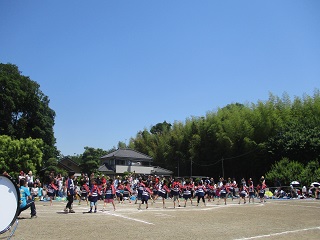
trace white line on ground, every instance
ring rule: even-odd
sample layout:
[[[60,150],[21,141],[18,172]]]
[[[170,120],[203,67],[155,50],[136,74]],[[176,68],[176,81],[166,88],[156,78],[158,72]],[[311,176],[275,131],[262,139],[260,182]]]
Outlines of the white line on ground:
[[[139,222],[151,225],[155,225],[154,224],[149,222],[138,219],[133,218],[120,215],[112,213],[104,212],[106,214],[114,216],[123,218],[125,219]]]
[[[254,236],[245,238],[233,239],[236,240],[245,240],[256,239],[260,238],[276,236],[281,235],[287,234],[300,232],[305,231],[316,230],[320,230],[320,226],[317,227],[307,228],[295,230],[290,231],[286,231],[277,233],[274,233],[263,235]]]
[[[302,205],[292,204],[280,203],[277,205],[282,205],[296,207],[311,208],[320,208],[320,206],[312,206]]]

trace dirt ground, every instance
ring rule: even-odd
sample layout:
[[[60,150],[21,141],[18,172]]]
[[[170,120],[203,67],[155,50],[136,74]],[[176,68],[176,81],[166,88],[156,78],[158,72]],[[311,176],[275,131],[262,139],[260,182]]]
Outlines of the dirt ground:
[[[18,227],[11,239],[85,239],[159,239],[163,240],[172,239],[239,239],[320,239],[320,200],[268,200],[263,204],[258,203],[244,204],[239,205],[237,200],[228,199],[227,205],[217,201],[207,203],[207,206],[191,206],[189,201],[186,207],[178,207],[174,209],[172,200],[166,200],[167,208],[163,209],[161,200],[157,200],[155,204],[149,204],[148,211],[143,204],[141,210],[137,209],[138,205],[132,203],[116,204],[116,211],[113,211],[112,205],[108,204],[106,210],[102,211],[103,202],[99,202],[97,213],[86,213],[90,209],[84,201],[79,206],[77,202],[73,203],[76,213],[63,213],[66,202],[54,202],[52,207],[48,202],[36,202],[38,219],[30,219],[30,210],[23,211],[18,219]],[[6,239],[8,232],[0,235],[0,239]]]

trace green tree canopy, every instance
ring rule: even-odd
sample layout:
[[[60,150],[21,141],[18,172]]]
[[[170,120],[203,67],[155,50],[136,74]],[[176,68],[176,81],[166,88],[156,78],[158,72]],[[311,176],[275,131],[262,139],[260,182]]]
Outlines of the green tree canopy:
[[[300,181],[300,177],[304,167],[303,164],[296,161],[290,161],[289,159],[285,158],[280,161],[279,161],[272,165],[271,169],[266,175],[266,180],[273,182],[277,180],[281,182],[283,186],[289,186],[292,181]]]
[[[209,112],[204,116],[187,118],[184,122],[176,121],[171,125],[165,121],[143,131],[139,131],[135,138],[130,139],[129,146],[152,157],[157,165],[168,168],[177,174],[177,165],[180,169],[180,176],[194,175],[211,176],[216,178],[223,175],[226,177],[247,178],[251,177],[256,180],[270,170],[274,164],[284,158],[296,161],[297,165],[301,164],[305,165],[320,156],[320,137],[319,133],[320,119],[320,92],[316,89],[313,96],[294,97],[293,102],[285,92],[281,98],[270,94],[268,100],[249,104],[232,103],[213,112]]]
[[[27,172],[31,170],[35,174],[40,171],[43,164],[42,160],[43,152],[42,154],[43,143],[42,139],[34,139],[30,138],[22,139],[17,140],[5,135],[0,135],[0,169],[1,173],[5,171],[9,173],[11,176],[15,177],[21,171]]]
[[[80,167],[82,171],[82,172],[90,174],[90,173],[95,172],[96,172],[98,168],[100,165],[100,157],[102,157],[104,155],[108,154],[108,152],[104,150],[99,148],[97,149],[90,147],[86,147],[83,149],[85,149],[84,153],[81,156],[81,160]]]
[[[10,64],[0,64],[0,135],[7,135],[15,139],[25,138],[42,139],[44,144],[42,149],[45,161],[51,157],[57,157],[58,153],[56,148],[53,128],[54,124],[55,113],[49,106],[49,99],[40,89],[39,84],[27,77],[22,75],[17,66]]]
[[[266,174],[266,179],[270,182],[276,181],[280,181],[283,186],[289,186],[292,181],[299,181],[302,185],[309,186],[313,182],[318,182],[320,179],[320,169],[319,162],[316,160],[310,161],[305,165],[299,162],[290,160],[284,157],[282,160],[276,162]]]

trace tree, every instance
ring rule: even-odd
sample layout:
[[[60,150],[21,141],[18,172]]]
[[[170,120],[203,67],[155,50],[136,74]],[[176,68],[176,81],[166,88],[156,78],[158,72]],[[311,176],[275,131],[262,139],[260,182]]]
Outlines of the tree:
[[[25,172],[31,171],[35,174],[40,171],[43,163],[42,160],[43,152],[42,154],[43,141],[40,139],[34,139],[30,138],[17,140],[13,139],[9,136],[4,135],[0,135],[0,169],[1,173],[5,171],[9,173],[13,177],[18,175],[21,170]]]
[[[205,117],[191,117],[182,122],[174,122],[172,126],[165,122],[157,124],[148,129],[138,132],[135,139],[130,139],[129,147],[151,156],[156,164],[174,171],[179,166],[180,174],[185,176],[192,172],[193,175],[204,175],[217,177],[223,174],[227,177],[248,178],[258,179],[272,168],[273,164],[285,158],[296,161],[305,165],[310,161],[319,157],[320,153],[320,92],[316,90],[313,97],[305,95],[301,98],[295,97],[293,102],[285,92],[281,98],[270,94],[268,100],[244,105],[239,103],[230,104],[214,112],[208,112]]]
[[[301,174],[301,183],[304,185],[309,186],[312,182],[316,182],[320,181],[320,169],[319,162],[316,160],[312,160],[314,161],[310,161],[303,170]]]
[[[162,123],[158,123],[154,126],[151,127],[150,132],[150,133],[155,134],[161,134],[165,132],[168,132],[170,129],[172,125],[168,123],[165,121]]]
[[[57,157],[58,152],[55,146],[55,141],[53,128],[54,124],[55,113],[49,106],[49,99],[40,89],[39,84],[27,77],[22,75],[17,66],[10,64],[0,64],[0,131],[0,135],[7,135],[15,139],[25,138],[42,139],[44,144],[42,149],[44,160],[46,160],[52,157]]]
[[[100,165],[100,157],[102,157],[104,155],[108,154],[108,151],[106,151],[102,149],[97,149],[90,147],[86,147],[84,148],[85,150],[83,154],[82,154],[80,167],[82,170],[82,172],[90,174],[90,173],[95,172],[96,172],[98,168]]]
[[[289,186],[289,184],[293,181],[301,181],[301,172],[302,174],[304,168],[303,164],[296,161],[291,161],[287,158],[283,158],[283,159],[279,161],[272,165],[271,169],[266,175],[266,180],[273,183],[274,181],[278,180],[283,183],[281,184],[284,186]]]

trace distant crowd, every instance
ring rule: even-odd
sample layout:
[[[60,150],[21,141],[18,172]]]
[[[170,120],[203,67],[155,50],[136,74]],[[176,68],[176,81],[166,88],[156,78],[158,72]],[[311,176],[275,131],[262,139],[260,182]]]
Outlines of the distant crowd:
[[[252,179],[245,180],[244,177],[239,183],[234,179],[229,178],[227,179],[221,178],[217,181],[210,177],[198,179],[188,178],[189,179],[150,175],[139,175],[135,174],[123,177],[119,176],[112,178],[108,176],[91,174],[92,175],[83,174],[77,177],[71,172],[68,177],[64,177],[59,174],[55,175],[52,171],[44,184],[29,171],[27,174],[21,171],[18,177],[20,182],[23,178],[23,182],[30,192],[30,201],[50,201],[51,206],[54,200],[66,200],[68,201],[65,211],[70,213],[74,212],[72,207],[73,201],[77,201],[79,205],[84,200],[89,206],[89,212],[93,212],[97,211],[97,205],[98,201],[103,201],[103,211],[110,202],[116,211],[115,202],[122,203],[126,202],[139,204],[138,209],[143,205],[148,209],[148,201],[162,200],[163,208],[166,208],[165,199],[172,199],[173,207],[186,207],[188,202],[192,205],[206,204],[208,202],[217,200],[227,204],[226,198],[237,199],[239,203],[253,202],[256,198],[261,203],[265,202],[267,198],[304,198],[313,197],[318,198],[319,194],[319,187],[313,187],[308,188],[304,187],[299,189],[291,186],[291,189],[284,189],[280,187],[271,192],[267,187],[263,175],[257,184],[254,184]]]

